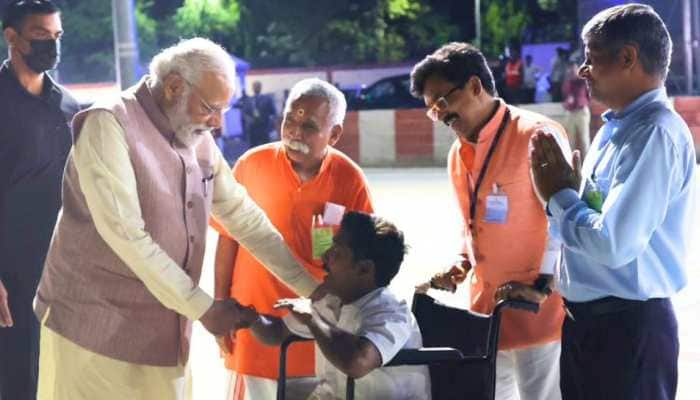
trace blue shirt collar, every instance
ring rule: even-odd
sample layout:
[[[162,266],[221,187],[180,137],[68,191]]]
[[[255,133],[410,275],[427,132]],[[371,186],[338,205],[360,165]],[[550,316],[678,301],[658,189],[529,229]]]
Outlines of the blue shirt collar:
[[[666,88],[662,86],[660,88],[651,90],[641,95],[626,107],[619,112],[615,112],[612,110],[608,110],[601,115],[602,119],[606,122],[617,119],[620,120],[625,118],[633,114],[647,104],[654,102],[668,102],[668,96],[667,98]]]

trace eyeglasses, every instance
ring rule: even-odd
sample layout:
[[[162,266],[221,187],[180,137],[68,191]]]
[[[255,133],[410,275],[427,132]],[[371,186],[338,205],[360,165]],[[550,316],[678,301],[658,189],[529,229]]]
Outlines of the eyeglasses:
[[[203,97],[200,93],[198,87],[191,82],[187,78],[182,77],[183,80],[190,85],[190,86],[199,99],[202,110],[202,115],[206,115],[207,117],[211,117],[215,115],[222,115],[229,111],[231,108],[230,106],[220,107],[216,107],[211,105],[205,101]]]
[[[449,105],[447,98],[453,93],[458,90],[463,88],[463,86],[456,86],[451,89],[444,95],[439,98],[430,106],[426,112],[427,117],[434,122],[439,120],[439,112],[444,111]]]
[[[13,3],[12,2],[10,6],[17,7],[23,6],[27,4],[39,5],[43,5],[49,3],[51,3],[51,1],[45,0],[21,0]]]

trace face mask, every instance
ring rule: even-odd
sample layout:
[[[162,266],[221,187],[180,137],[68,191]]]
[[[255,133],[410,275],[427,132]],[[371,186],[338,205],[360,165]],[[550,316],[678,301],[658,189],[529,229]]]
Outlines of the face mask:
[[[31,70],[39,74],[55,68],[60,60],[60,41],[52,39],[41,40],[33,39],[29,41],[31,48],[30,54],[23,54],[24,61]]]

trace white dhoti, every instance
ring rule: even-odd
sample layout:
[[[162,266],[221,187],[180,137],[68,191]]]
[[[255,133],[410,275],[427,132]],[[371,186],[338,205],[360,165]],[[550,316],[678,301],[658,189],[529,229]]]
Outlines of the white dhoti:
[[[183,366],[171,367],[159,367],[128,363],[104,356],[85,349],[42,325],[41,330],[38,400],[161,400],[191,400],[191,382],[189,370]]]
[[[277,390],[277,381],[276,380],[246,375],[242,375],[230,370],[226,400],[256,400],[275,399]],[[311,393],[320,381],[315,377],[295,377],[287,379],[286,392],[286,400],[304,400],[308,399]]]

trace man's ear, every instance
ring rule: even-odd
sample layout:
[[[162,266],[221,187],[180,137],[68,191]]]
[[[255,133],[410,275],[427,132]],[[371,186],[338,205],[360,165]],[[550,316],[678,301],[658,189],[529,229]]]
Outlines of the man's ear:
[[[480,95],[483,90],[483,87],[480,80],[477,76],[472,76],[467,83],[467,88],[471,91],[474,96],[476,96]]]
[[[375,270],[375,265],[373,261],[369,259],[363,259],[356,263],[356,267],[360,275],[365,276],[369,276],[374,282]]]
[[[625,44],[621,49],[618,56],[621,61],[624,68],[626,69],[630,69],[637,65],[639,61],[639,51],[638,46],[630,44]]]
[[[3,30],[3,34],[5,41],[8,45],[8,47],[14,47],[16,46],[16,42],[18,35],[14,28],[10,27],[7,28]]]
[[[175,73],[169,73],[163,80],[163,92],[166,102],[172,103],[181,96],[185,89],[185,81],[179,74]]]
[[[329,144],[330,146],[334,146],[338,141],[342,135],[343,131],[343,127],[341,124],[337,124],[332,127],[331,131],[331,135],[329,140]]]

